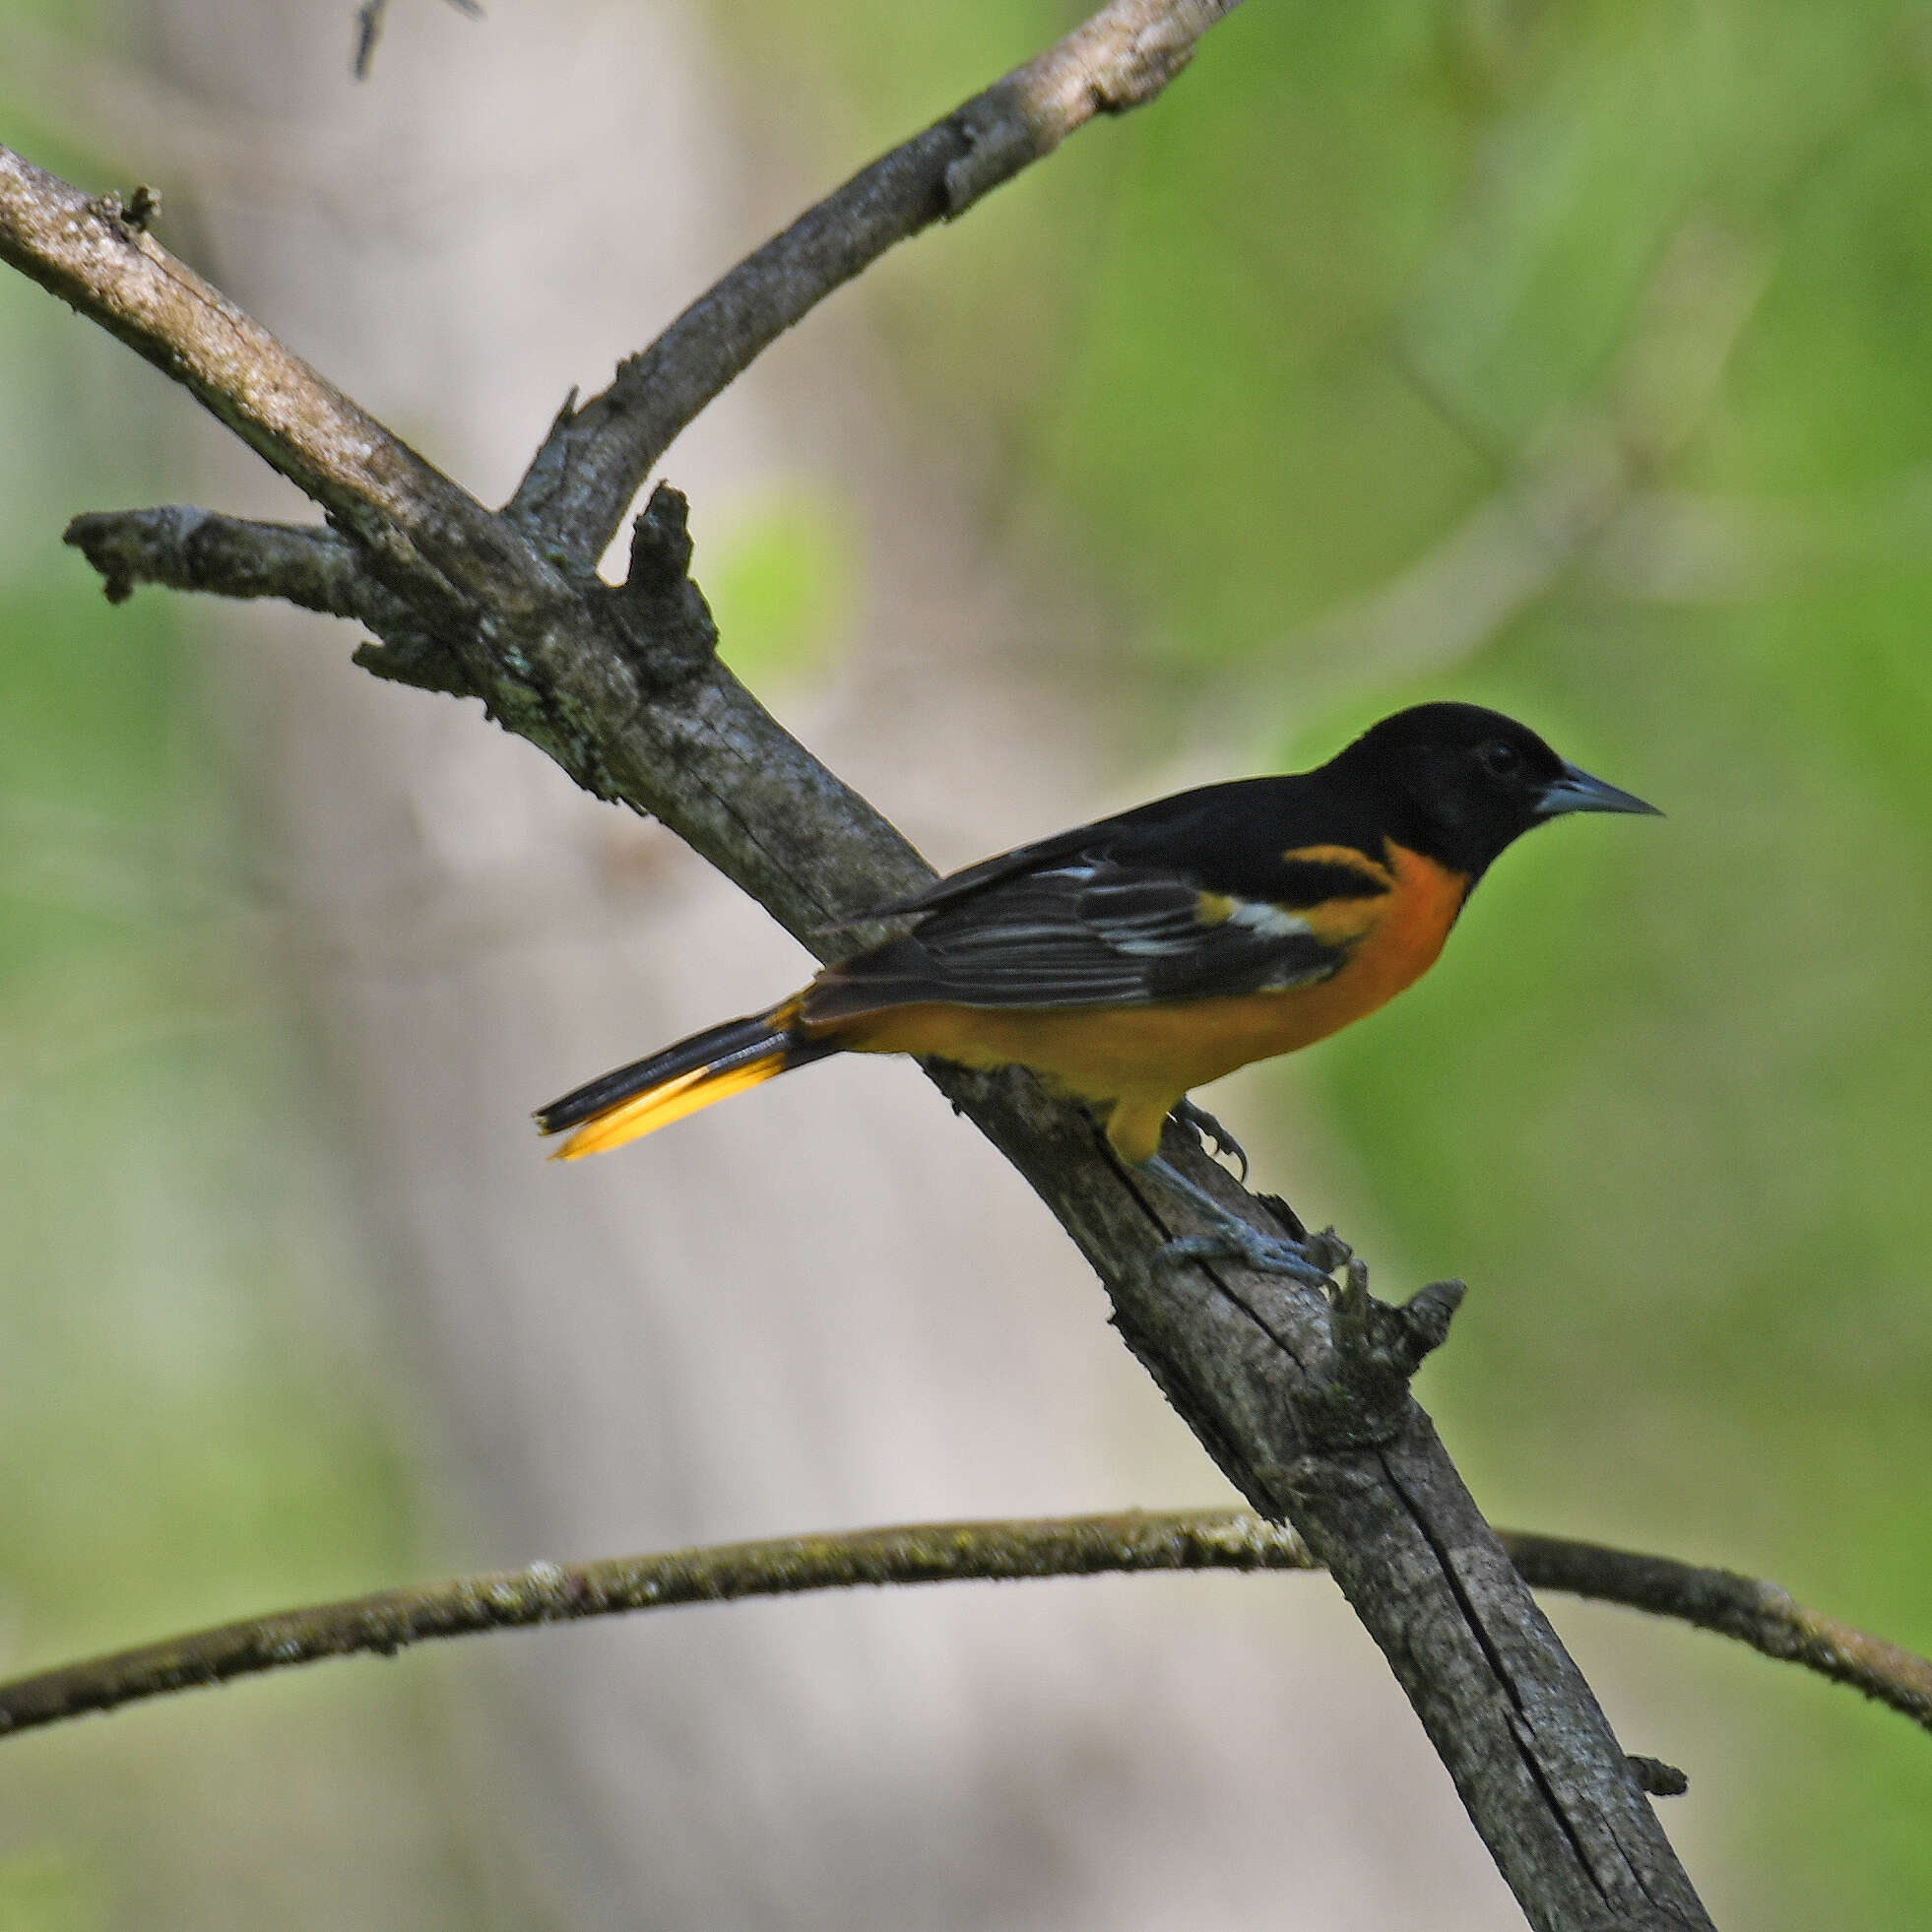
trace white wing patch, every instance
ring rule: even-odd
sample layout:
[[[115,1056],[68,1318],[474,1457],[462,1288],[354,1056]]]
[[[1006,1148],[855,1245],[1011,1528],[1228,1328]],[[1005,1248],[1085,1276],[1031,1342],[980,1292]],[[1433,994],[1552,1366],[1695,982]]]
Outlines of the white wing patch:
[[[1328,978],[1346,961],[1347,949],[1322,941],[1310,917],[1271,903],[1204,889],[1187,876],[1076,855],[1061,863],[999,880],[923,916],[915,931],[820,976],[809,996],[809,1016],[816,1024],[888,1006],[927,1002],[1040,1008],[1186,1000],[1292,988]]]
[[[1237,900],[1225,923],[1252,931],[1260,936],[1278,938],[1314,936],[1314,929],[1306,919],[1283,908],[1264,901]]]

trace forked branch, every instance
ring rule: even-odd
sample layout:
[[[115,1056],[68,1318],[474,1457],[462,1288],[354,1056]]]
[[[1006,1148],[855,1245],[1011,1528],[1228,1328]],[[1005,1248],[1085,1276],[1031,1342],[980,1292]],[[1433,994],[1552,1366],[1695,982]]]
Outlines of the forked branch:
[[[1122,113],[1152,100],[1192,57],[1200,37],[1240,0],[1115,0],[1058,43],[865,168],[744,260],[683,311],[651,347],[622,363],[612,386],[577,411],[566,405],[507,508],[576,555],[594,560],[614,536],[625,507],[677,434],[769,346],[820,301],[895,245],[941,220],[953,220],[1100,113]]]

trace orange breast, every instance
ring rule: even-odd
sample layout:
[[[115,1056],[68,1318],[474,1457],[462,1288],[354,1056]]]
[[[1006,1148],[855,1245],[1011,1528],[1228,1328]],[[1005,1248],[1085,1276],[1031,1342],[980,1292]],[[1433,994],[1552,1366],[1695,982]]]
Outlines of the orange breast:
[[[1370,916],[1351,947],[1348,963],[1327,981],[1285,997],[1301,1001],[1300,1037],[1278,1051],[1290,1051],[1321,1039],[1374,1010],[1415,982],[1437,960],[1469,890],[1469,877],[1389,842],[1385,848],[1395,886],[1385,897],[1368,902]]]

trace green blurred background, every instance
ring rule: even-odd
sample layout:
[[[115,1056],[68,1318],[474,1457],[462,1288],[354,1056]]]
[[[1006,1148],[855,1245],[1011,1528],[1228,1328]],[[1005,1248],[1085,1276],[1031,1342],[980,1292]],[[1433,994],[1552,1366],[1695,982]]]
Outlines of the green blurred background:
[[[1491,1516],[1742,1568],[1919,1650],[1932,1649],[1932,12],[1891,5],[1406,0],[1344,9],[1248,0],[1157,108],[1086,134],[960,224],[884,263],[870,294],[916,404],[968,456],[988,530],[1076,579],[1109,615],[1106,647],[1068,647],[1122,791],[1318,757],[1373,716],[1422,696],[1464,696],[1523,715],[1583,764],[1664,805],[1663,823],[1578,822],[1531,839],[1487,881],[1438,971],[1386,1014],[1269,1075],[1266,1090],[1334,1148],[1320,1203],[1398,1281],[1460,1273],[1474,1292],[1423,1391]],[[304,1323],[305,1297],[365,1270],[325,1151],[254,1130],[300,1050],[245,966],[260,938],[247,837],[198,737],[195,612],[155,596],[109,612],[43,505],[147,500],[159,424],[89,408],[107,346],[12,277],[0,281],[0,889],[4,1282],[0,1290],[0,1637],[37,1659],[123,1638],[129,1578],[155,1631],[233,1565],[263,1604],[399,1579],[419,1566],[418,1491],[390,1399]],[[1726,1759],[1737,1864],[1768,1875],[1760,1926],[1919,1927],[1932,1907],[1932,1740],[1840,1693],[1685,1634]],[[764,1],[708,10],[717,55],[751,97],[783,97],[801,184],[831,180],[1060,32],[1080,11],[1036,0],[838,0],[806,9]],[[727,652],[755,679],[807,679],[831,656],[862,559],[832,507],[794,499],[724,537],[712,577]],[[366,1693],[345,1673],[264,1717],[237,1698],[193,1714],[245,1771],[354,1751]],[[0,1929],[102,1924],[117,1835],[0,1864]],[[140,1809],[140,1749],[87,1727],[13,1803]],[[106,173],[0,78],[0,102],[36,158],[95,181]],[[155,1307],[144,1274],[157,1249],[193,1256],[198,1296]],[[81,1366],[113,1414],[97,1440],[64,1394]],[[240,1191],[277,1204],[235,1240],[222,1205]],[[113,32],[105,0],[92,25],[49,3],[42,21],[85,37]]]
[[[1474,1292],[1424,1391],[1491,1515],[1764,1573],[1900,1642],[1932,1648],[1932,14],[1895,6],[1561,4],[1501,0],[1324,8],[1255,1],[1229,20],[1159,110],[1079,141],[943,242],[885,265],[900,348],[927,397],[988,442],[988,511],[1077,556],[1120,615],[1117,648],[1086,670],[1127,757],[1219,741],[1234,762],[1301,763],[1396,704],[1446,694],[1505,707],[1669,812],[1664,825],[1572,825],[1527,842],[1486,883],[1437,971],[1398,1005],[1272,1076],[1287,1102],[1329,1108],[1359,1191],[1341,1222],[1412,1277],[1461,1273]],[[1901,1724],[1810,1683],[1711,1660],[1713,1698],[1747,1701],[1758,1753],[1724,1774],[1754,1782],[1745,1862],[1782,1877],[1761,1923],[1921,1926],[1932,1907],[1932,1749]],[[736,46],[780,45],[874,142],[1067,17],[1052,6],[900,8],[851,3],[851,39],[775,7]]]

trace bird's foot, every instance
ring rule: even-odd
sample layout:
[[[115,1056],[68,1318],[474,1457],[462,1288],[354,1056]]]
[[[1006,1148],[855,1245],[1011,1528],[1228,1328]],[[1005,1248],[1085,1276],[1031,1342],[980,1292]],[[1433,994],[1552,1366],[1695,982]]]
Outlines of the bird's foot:
[[[1218,1155],[1226,1155],[1239,1165],[1238,1179],[1245,1187],[1250,1170],[1249,1158],[1240,1142],[1213,1115],[1185,1096],[1171,1111],[1173,1118],[1185,1127],[1191,1128],[1202,1143]]]
[[[1330,1276],[1311,1249],[1286,1237],[1267,1237],[1240,1222],[1213,1233],[1175,1238],[1158,1250],[1157,1263],[1162,1269],[1177,1268],[1194,1261],[1233,1260],[1256,1272],[1279,1274],[1328,1291],[1333,1285]]]
[[[1211,1217],[1212,1231],[1172,1239],[1159,1250],[1158,1264],[1164,1269],[1214,1258],[1237,1260],[1255,1271],[1280,1274],[1325,1290],[1332,1288],[1331,1275],[1353,1257],[1351,1249],[1330,1229],[1299,1238],[1263,1234],[1236,1215],[1159,1157],[1146,1164],[1165,1184]]]

